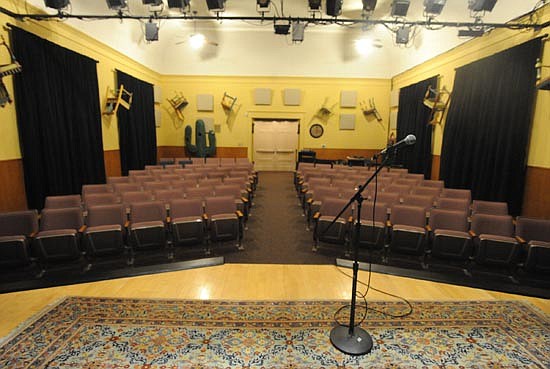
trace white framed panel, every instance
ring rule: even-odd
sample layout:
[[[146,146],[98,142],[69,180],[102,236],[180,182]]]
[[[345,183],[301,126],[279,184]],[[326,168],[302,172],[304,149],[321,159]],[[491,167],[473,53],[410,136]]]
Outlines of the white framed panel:
[[[162,101],[162,90],[160,86],[156,85],[153,86],[154,90],[154,102],[157,103],[161,103]]]
[[[162,127],[161,126],[161,120],[162,112],[160,108],[161,107],[156,106],[154,107],[155,121],[155,126],[158,128]]]
[[[398,110],[396,109],[392,109],[390,112],[390,130],[394,130],[397,128],[397,124]]]
[[[214,109],[214,99],[213,95],[209,94],[200,94],[198,95],[197,96],[197,110],[200,111],[213,111]]]
[[[400,89],[395,89],[397,90],[392,90],[390,96],[390,107],[397,107],[399,104],[399,99]]]
[[[284,89],[283,94],[283,101],[285,106],[299,106],[301,103],[301,90],[297,89]]]
[[[254,91],[254,104],[257,105],[271,105],[272,101],[272,90],[267,88],[256,88]]]
[[[340,118],[339,127],[340,130],[355,130],[355,122],[356,118],[355,114],[340,114]]]
[[[345,108],[355,108],[357,105],[357,91],[341,91],[340,103],[340,107]]]

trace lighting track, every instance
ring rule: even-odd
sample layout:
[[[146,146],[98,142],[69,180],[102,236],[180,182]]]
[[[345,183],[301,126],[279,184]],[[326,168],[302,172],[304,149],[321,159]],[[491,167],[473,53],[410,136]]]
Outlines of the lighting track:
[[[16,13],[2,7],[0,7],[0,12],[8,16],[22,21],[26,19],[41,21],[73,19],[85,20],[107,20],[111,19],[118,20],[140,20],[149,21],[150,19],[165,20],[230,21],[264,21],[269,20],[275,21],[305,22],[315,24],[336,24],[340,25],[344,24],[379,25],[377,24],[388,25],[431,27],[435,26],[456,28],[473,27],[495,28],[518,29],[541,29],[548,26],[548,22],[542,24],[538,23],[492,23],[466,22],[450,22],[438,21],[433,19],[417,21],[410,21],[402,19],[350,19],[314,17],[285,17],[275,16],[271,17],[253,16],[227,16],[218,14],[214,16],[204,16],[181,14],[183,15],[159,15],[161,14],[147,15],[112,14],[106,15],[82,14],[72,14],[61,11],[56,14],[26,14]]]

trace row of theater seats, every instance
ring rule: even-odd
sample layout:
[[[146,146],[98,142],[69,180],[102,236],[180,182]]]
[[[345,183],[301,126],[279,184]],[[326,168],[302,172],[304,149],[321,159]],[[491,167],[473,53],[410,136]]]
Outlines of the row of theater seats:
[[[119,177],[107,184],[83,185],[82,195],[52,196],[46,198],[45,206],[40,215],[34,210],[0,214],[0,267],[5,270],[30,268],[38,263],[42,272],[53,264],[73,264],[78,261],[86,267],[96,258],[126,254],[129,263],[133,263],[135,252],[148,249],[167,249],[169,258],[173,256],[173,247],[181,245],[203,245],[209,254],[211,244],[234,240],[241,250],[244,227],[257,177],[249,165],[246,171],[224,171],[225,176],[208,176],[218,174],[218,170],[211,170],[205,175],[194,177],[195,170],[191,167],[185,169],[186,178],[178,173],[177,178],[161,182],[159,176],[170,175],[182,166],[173,169],[151,166],[142,171],[136,171],[127,177]],[[145,176],[151,176],[153,180],[141,181]],[[155,175],[158,170],[163,172]]]
[[[433,262],[457,262],[467,267],[473,261],[475,265],[491,268],[507,268],[513,271],[519,264],[524,271],[540,275],[550,272],[550,221],[519,217],[516,221],[509,215],[506,203],[471,200],[470,190],[445,189],[441,181],[428,181],[402,170],[384,172],[378,185],[382,190],[376,197],[376,206],[373,210],[374,191],[369,193],[370,185],[363,193],[365,200],[361,215],[362,225],[359,240],[359,246],[383,252],[383,261],[393,256],[418,258],[424,263],[427,257]],[[354,180],[355,170],[337,170],[338,175],[329,176],[329,170],[297,172],[296,185],[309,222],[314,221],[314,251],[321,242],[342,245],[349,249],[351,237],[351,222],[356,216],[356,209],[352,206],[328,232],[326,228],[355,192],[358,185],[363,183],[371,171],[364,169],[360,172],[361,177]],[[401,181],[416,180],[416,187],[401,183]],[[395,186],[408,188],[404,191],[391,191]],[[321,177],[311,174],[322,173]]]

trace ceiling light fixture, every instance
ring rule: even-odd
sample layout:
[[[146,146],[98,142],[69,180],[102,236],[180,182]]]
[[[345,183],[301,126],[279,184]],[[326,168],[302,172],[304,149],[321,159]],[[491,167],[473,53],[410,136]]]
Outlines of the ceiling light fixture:
[[[308,0],[308,4],[310,12],[311,11],[320,11],[321,9],[321,0]]]
[[[342,10],[342,6],[343,0],[327,0],[326,3],[326,14],[333,17],[336,17],[340,15]]]
[[[410,0],[395,0],[392,2],[391,15],[393,17],[406,17],[410,4]]]
[[[290,21],[284,20],[280,21],[276,21],[274,22],[274,26],[275,34],[286,35],[288,35],[290,32],[290,25],[291,27]]]
[[[70,0],[45,0],[45,6],[51,8],[55,9],[59,11],[64,8],[65,8],[70,4]]]
[[[410,40],[410,36],[411,28],[412,27],[404,25],[397,29],[396,34],[396,44],[401,45],[407,45]]]
[[[127,7],[127,0],[107,0],[107,5],[109,9],[115,10],[119,10]]]
[[[195,33],[189,37],[189,43],[192,48],[196,50],[200,49],[204,46],[206,42],[206,38],[203,34],[199,33]]]
[[[150,42],[159,40],[159,27],[157,23],[154,23],[151,19],[149,22],[145,24],[145,37],[146,41]]]
[[[169,9],[178,9],[185,13],[189,12],[190,4],[190,0],[168,0],[168,5]]]
[[[498,0],[469,0],[468,5],[468,9],[475,12],[486,11],[492,11],[497,1]]]
[[[157,6],[163,5],[163,1],[161,0],[142,0],[142,4],[144,5]]]
[[[427,16],[436,16],[440,15],[443,9],[446,4],[446,0],[424,0],[424,10]]]
[[[377,2],[377,0],[362,0],[363,8],[362,10],[365,12],[372,13],[375,9]]]
[[[206,0],[207,6],[209,10],[209,11],[218,12],[224,12],[225,10],[225,0]]]
[[[292,41],[295,43],[299,43],[303,42],[304,38],[305,29],[307,25],[307,23],[303,22],[295,21],[293,22],[292,23]]]
[[[479,37],[483,36],[485,31],[482,29],[465,29],[463,30],[459,30],[458,32],[458,36],[459,38],[474,37]]]
[[[262,9],[264,10],[262,11],[266,11],[266,9],[268,9],[270,5],[270,0],[256,0],[257,8]]]

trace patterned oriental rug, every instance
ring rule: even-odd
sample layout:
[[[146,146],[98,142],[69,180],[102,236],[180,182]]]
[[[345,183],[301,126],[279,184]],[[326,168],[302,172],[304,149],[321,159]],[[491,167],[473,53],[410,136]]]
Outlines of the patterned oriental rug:
[[[334,325],[333,316],[336,310],[347,302],[337,301],[252,302],[120,299],[69,297],[51,307],[2,341],[0,345],[0,368],[171,369],[228,368],[276,368],[295,369],[328,368],[550,368],[550,318],[527,303],[517,302],[413,302],[413,314],[403,318],[392,318],[370,309],[366,321],[361,324],[374,338],[373,352],[362,356],[348,356],[333,348],[329,340],[329,332]],[[370,302],[369,308],[398,315],[407,308],[404,304],[395,302]]]

